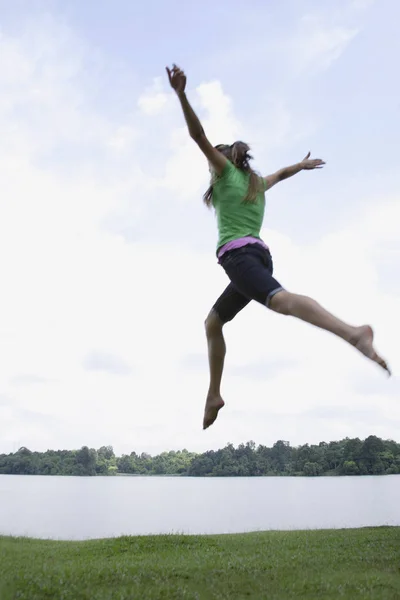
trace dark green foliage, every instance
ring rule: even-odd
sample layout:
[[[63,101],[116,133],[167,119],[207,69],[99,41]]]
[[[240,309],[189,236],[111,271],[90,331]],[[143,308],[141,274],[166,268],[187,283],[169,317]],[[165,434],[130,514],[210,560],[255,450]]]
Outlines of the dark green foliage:
[[[62,542],[0,537],[0,555],[1,561],[0,600],[151,600],[171,599],[204,600],[239,600],[248,599],[288,600],[292,599],[339,600],[398,600],[400,596],[400,528],[381,527],[350,530],[270,532],[232,535],[206,536],[143,536],[81,542]]]
[[[99,451],[84,446],[79,450],[59,450],[57,451],[49,450],[45,452],[32,452],[25,448],[21,448],[15,453],[7,455],[0,455],[0,474],[24,474],[47,475],[70,475],[91,476],[97,473],[112,474],[112,468],[116,463],[115,456],[107,460],[101,456]]]
[[[386,441],[371,435],[364,441],[347,438],[339,442],[321,443],[317,445],[310,445],[306,444],[298,447],[291,447],[289,443],[281,440],[277,442],[270,448],[261,445],[256,447],[253,441],[245,445],[241,445],[236,449],[230,444],[218,451],[210,451],[196,456],[191,462],[187,475],[196,476],[249,476],[272,475],[312,476],[327,475],[394,474],[400,473],[400,444],[390,440]]]
[[[139,455],[134,452],[116,458],[112,446],[104,446],[97,450],[89,449],[86,445],[79,450],[48,451],[43,453],[33,452],[23,447],[13,454],[0,455],[0,474],[82,475],[86,476],[123,474],[132,475],[224,476],[277,476],[363,475],[400,474],[400,444],[390,440],[384,440],[372,435],[363,441],[357,438],[328,443],[322,442],[317,445],[304,445],[292,448],[287,441],[278,440],[271,448],[261,445],[257,446],[251,441],[236,448],[231,444],[217,451],[208,451],[201,454],[191,453],[186,450],[165,452],[153,457],[145,453]]]
[[[131,474],[144,475],[186,475],[191,462],[196,455],[185,450],[166,452],[154,457],[144,453],[139,456],[134,452],[117,459],[111,446],[104,446],[97,450],[85,446],[78,450],[64,450],[40,452],[32,452],[25,448],[20,448],[16,453],[0,455],[0,474],[60,475],[88,476],[99,475]]]

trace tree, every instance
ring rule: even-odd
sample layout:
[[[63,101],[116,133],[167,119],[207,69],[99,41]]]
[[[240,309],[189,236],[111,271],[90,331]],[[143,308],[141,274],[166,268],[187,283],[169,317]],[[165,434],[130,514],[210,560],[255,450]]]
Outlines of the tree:
[[[329,471],[336,470],[341,465],[343,461],[343,457],[344,449],[342,442],[330,442],[326,451],[327,466]]]
[[[134,473],[132,462],[130,456],[125,454],[121,457],[117,459],[117,464],[118,470],[120,473],[129,474]]]
[[[94,449],[90,449],[86,446],[83,446],[76,454],[77,474],[82,475],[94,475],[96,471],[96,466],[97,454]]]
[[[306,444],[296,447],[291,447],[288,441],[279,440],[271,447],[256,444],[250,441],[235,448],[231,443],[216,451],[209,451],[202,454],[192,453],[185,449],[181,451],[166,451],[155,456],[145,453],[139,455],[135,452],[116,457],[112,446],[103,446],[96,451],[85,446],[77,450],[48,450],[44,452],[33,452],[24,446],[14,453],[0,455],[0,474],[83,475],[81,476],[127,474],[160,475],[219,476],[301,475],[312,476],[327,474],[356,475],[375,474],[400,474],[400,445],[392,440],[383,440],[375,436],[370,436],[363,441],[357,438],[327,443],[321,442],[317,445]]]
[[[346,437],[343,453],[343,459],[346,461],[359,461],[361,453],[363,444],[359,438],[350,439]]]
[[[360,462],[367,474],[379,474],[384,471],[385,467],[379,456],[385,449],[382,439],[372,435],[366,438],[362,446],[360,454]]]
[[[303,469],[304,475],[309,476],[317,476],[321,474],[321,468],[319,464],[315,462],[306,462]]]
[[[283,473],[285,470],[288,463],[291,461],[292,450],[288,441],[278,440],[273,446],[270,453],[270,457],[274,470],[279,473]]]
[[[97,456],[102,459],[108,461],[116,457],[115,456],[112,446],[103,446],[97,450]]]
[[[355,461],[349,460],[350,461],[345,461],[343,464],[342,473],[345,475],[358,475],[359,473],[359,469]]]

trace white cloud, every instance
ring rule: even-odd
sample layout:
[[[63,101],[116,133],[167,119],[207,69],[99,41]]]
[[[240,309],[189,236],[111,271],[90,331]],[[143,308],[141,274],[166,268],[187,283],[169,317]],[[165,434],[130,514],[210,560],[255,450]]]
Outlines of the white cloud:
[[[118,151],[125,151],[129,149],[136,140],[135,130],[131,126],[127,125],[118,127],[111,135],[109,141],[109,145],[113,150]]]
[[[139,107],[146,115],[153,116],[159,113],[167,105],[168,97],[163,88],[163,81],[160,77],[154,78],[153,84],[150,88],[146,89],[143,94],[139,97],[138,102]]]
[[[354,10],[365,10],[369,8],[374,4],[376,0],[352,0],[350,3],[350,8]]]
[[[45,384],[49,381],[44,378],[37,375],[23,374],[19,374],[21,375],[17,375],[10,380],[10,384],[11,383],[16,386],[21,386],[40,385]]]
[[[207,112],[206,120],[204,121],[207,132],[211,139],[215,140],[215,143],[226,143],[235,141],[240,133],[242,126],[234,113],[232,100],[223,90],[221,83],[217,81],[201,84],[197,89],[202,106]]]
[[[91,351],[84,357],[83,364],[84,368],[89,371],[97,371],[106,372],[117,375],[129,375],[132,371],[131,366],[125,361],[119,357],[107,352],[99,351]]]
[[[328,69],[343,53],[349,44],[356,36],[359,32],[358,28],[352,28],[325,22],[321,17],[314,15],[308,15],[303,17],[300,23],[298,35],[293,40],[289,47],[293,64],[298,72],[310,71],[315,72]]]

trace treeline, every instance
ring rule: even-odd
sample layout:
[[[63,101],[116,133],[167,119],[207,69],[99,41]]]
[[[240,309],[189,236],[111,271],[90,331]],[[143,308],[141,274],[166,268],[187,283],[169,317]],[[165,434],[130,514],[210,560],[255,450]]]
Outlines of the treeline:
[[[104,446],[97,450],[85,446],[78,450],[49,450],[45,452],[33,452],[25,447],[20,448],[17,452],[6,455],[0,454],[0,474],[58,475],[90,476],[101,475],[133,474],[144,475],[184,475],[188,473],[191,462],[197,455],[186,450],[166,452],[153,457],[145,453],[138,455],[134,452],[129,455],[124,455],[116,458],[112,446]]]
[[[107,475],[166,475],[189,476],[295,476],[400,474],[400,444],[390,440],[384,440],[375,436],[370,436],[364,440],[357,438],[349,438],[336,442],[291,447],[289,442],[279,440],[271,448],[261,445],[257,446],[252,441],[235,447],[231,444],[220,450],[201,453],[191,453],[186,450],[165,452],[153,457],[146,453],[138,454],[134,452],[117,457],[111,446],[104,446],[96,450],[85,446],[78,450],[49,450],[45,452],[33,452],[23,446],[15,453],[0,455],[0,474],[59,475],[79,475],[84,476]]]

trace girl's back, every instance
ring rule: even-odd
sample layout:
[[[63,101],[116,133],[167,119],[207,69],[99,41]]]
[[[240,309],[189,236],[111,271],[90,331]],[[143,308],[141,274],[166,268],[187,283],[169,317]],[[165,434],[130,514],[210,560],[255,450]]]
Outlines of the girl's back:
[[[249,236],[259,239],[265,211],[265,181],[260,176],[260,190],[255,199],[250,202],[244,200],[248,192],[250,175],[242,170],[236,167],[228,160],[224,169],[219,177],[214,181],[212,201],[217,216],[219,236],[217,248],[221,247],[232,240]]]

